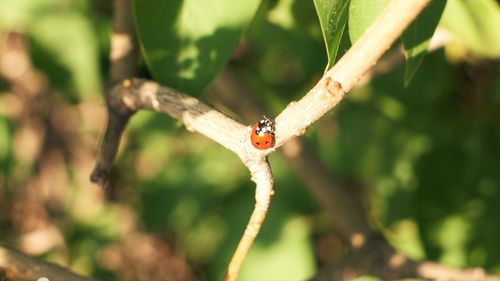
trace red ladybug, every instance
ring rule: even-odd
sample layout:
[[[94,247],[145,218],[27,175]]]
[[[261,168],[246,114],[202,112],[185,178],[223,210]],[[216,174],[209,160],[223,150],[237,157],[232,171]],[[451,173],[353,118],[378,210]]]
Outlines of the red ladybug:
[[[275,142],[275,130],[274,121],[264,117],[265,118],[256,123],[252,127],[251,138],[251,142],[254,147],[262,150],[270,148],[274,146]]]

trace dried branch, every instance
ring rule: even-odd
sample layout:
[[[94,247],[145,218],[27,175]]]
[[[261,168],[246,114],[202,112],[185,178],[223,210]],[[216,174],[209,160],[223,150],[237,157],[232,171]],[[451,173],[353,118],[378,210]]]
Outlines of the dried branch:
[[[52,281],[91,281],[96,279],[80,276],[60,266],[38,260],[12,249],[2,246],[0,246],[0,279],[7,278],[6,280],[36,280],[42,277],[45,277]]]

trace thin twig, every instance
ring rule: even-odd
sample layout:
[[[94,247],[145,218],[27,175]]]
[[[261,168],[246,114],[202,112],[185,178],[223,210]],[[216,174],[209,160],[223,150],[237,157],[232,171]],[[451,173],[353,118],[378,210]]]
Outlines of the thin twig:
[[[252,179],[256,184],[255,198],[256,202],[254,209],[243,235],[228,266],[228,269],[224,279],[225,281],[236,280],[240,269],[245,258],[259,232],[267,213],[273,192],[273,181],[270,167],[266,158],[259,158],[252,161],[246,161],[247,166],[250,170],[252,175]]]

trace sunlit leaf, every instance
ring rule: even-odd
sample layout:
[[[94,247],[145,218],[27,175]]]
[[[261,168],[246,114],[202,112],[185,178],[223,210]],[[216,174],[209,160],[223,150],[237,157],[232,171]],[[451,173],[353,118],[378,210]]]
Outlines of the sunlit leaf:
[[[406,61],[404,80],[405,87],[409,84],[414,75],[418,69],[425,56],[432,37],[442,15],[446,2],[447,1],[432,1],[408,28],[402,35],[402,39]]]
[[[460,42],[477,55],[493,58],[500,57],[500,5],[495,0],[449,0],[443,15],[442,24],[453,34],[455,39]]]
[[[338,51],[347,21],[349,0],[338,0],[334,1],[328,0],[314,0],[315,7],[317,12],[328,56],[328,62],[326,70],[330,69],[333,65],[336,59]]]
[[[214,78],[228,59],[236,46],[243,32],[257,11],[260,0],[235,1],[215,0],[188,0],[184,1],[176,0],[159,0],[141,1],[135,0],[134,4],[136,23],[147,63],[155,79],[159,82],[195,95],[199,94]]]
[[[389,1],[390,0],[351,0],[349,12],[349,21],[348,19],[349,35],[352,43],[358,40],[358,39],[376,18]]]

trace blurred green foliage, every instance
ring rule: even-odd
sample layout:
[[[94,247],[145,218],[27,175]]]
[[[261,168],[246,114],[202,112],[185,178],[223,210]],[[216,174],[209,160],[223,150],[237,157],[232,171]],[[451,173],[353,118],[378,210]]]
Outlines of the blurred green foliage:
[[[100,18],[97,22],[93,22],[93,17],[91,9],[92,2],[86,1],[46,0],[37,1],[29,0],[12,1],[6,0],[0,0],[0,27],[2,31],[22,31],[30,36],[32,56],[34,64],[47,74],[54,85],[59,87],[74,99],[79,99],[78,94],[95,95],[100,94],[103,76],[99,70],[99,51],[97,47],[96,28],[103,28],[98,24],[102,21],[109,23],[109,18]]]
[[[406,63],[404,81],[405,87],[409,84],[413,77],[416,73],[426,54],[431,42],[434,33],[443,13],[447,1],[433,1],[426,7],[410,25],[401,37],[401,39],[404,49]]]
[[[462,44],[476,55],[473,60],[449,63],[447,48],[428,55],[408,88],[403,87],[404,65],[398,65],[353,91],[347,99],[308,131],[305,139],[332,172],[340,177],[364,185],[372,219],[396,247],[416,259],[428,258],[458,267],[479,266],[500,274],[500,223],[498,219],[500,194],[500,75],[498,62],[479,59],[491,39],[475,40],[465,36]],[[236,156],[201,135],[189,133],[170,117],[142,111],[131,119],[123,147],[116,164],[116,200],[101,203],[89,193],[98,187],[85,184],[78,178],[87,178],[89,171],[68,160],[62,169],[69,179],[64,187],[69,193],[60,213],[51,213],[50,219],[62,230],[68,251],[64,261],[74,270],[106,280],[120,280],[119,274],[105,268],[96,253],[119,239],[124,220],[121,204],[131,208],[144,232],[170,237],[192,265],[201,280],[220,280],[242,233],[254,205],[254,184],[250,181],[248,172]],[[0,32],[17,31],[26,33],[33,62],[48,78],[55,91],[51,100],[59,105],[92,104],[102,108],[104,103],[96,98],[106,80],[110,7],[100,1],[38,0],[9,1],[0,0]],[[274,113],[280,112],[290,101],[301,97],[322,74],[327,61],[322,34],[312,1],[263,1],[245,36],[246,53],[230,62],[241,78]],[[241,273],[241,280],[304,280],[314,274],[316,265],[312,239],[322,212],[280,153],[274,153],[271,158],[276,190],[269,214]],[[4,201],[14,200],[13,196],[29,178],[36,175],[40,163],[23,164],[13,151],[19,120],[6,114],[6,104],[0,103],[0,195]],[[79,129],[69,137],[79,140],[93,139],[71,149],[85,151],[91,159],[99,131]],[[0,240],[15,243],[20,230],[12,223],[1,221]],[[6,80],[0,83],[0,97],[10,91]],[[356,38],[363,31],[349,30],[350,38]],[[450,15],[444,22],[447,27],[455,23]],[[56,254],[49,252],[42,256],[50,261]],[[359,16],[349,17],[349,22],[368,18]],[[482,29],[470,29],[479,37]],[[345,45],[339,45],[340,52],[345,52]],[[476,12],[465,10],[474,17]],[[490,31],[496,27],[486,24]]]
[[[500,8],[498,2],[490,0],[480,0],[476,1],[464,0],[450,0],[443,17],[442,24],[456,35],[456,39],[467,49],[475,53],[492,58],[498,58],[500,55],[500,39],[498,26],[500,25]]]

